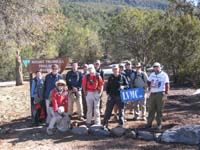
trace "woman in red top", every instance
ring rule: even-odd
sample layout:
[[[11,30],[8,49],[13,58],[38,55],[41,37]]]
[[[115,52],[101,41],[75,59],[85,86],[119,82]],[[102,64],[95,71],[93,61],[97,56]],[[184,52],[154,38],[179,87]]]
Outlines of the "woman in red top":
[[[50,121],[49,127],[47,129],[47,133],[50,135],[54,134],[53,133],[53,129],[56,123],[58,128],[58,124],[63,120],[67,120],[63,126],[61,130],[63,131],[69,129],[70,124],[70,120],[69,116],[67,112],[68,112],[68,95],[66,89],[66,82],[63,80],[61,79],[56,82],[56,88],[51,91],[51,97],[52,101],[51,102],[53,110],[52,113],[53,116]],[[60,129],[59,127],[58,129]]]
[[[82,85],[84,93],[85,97],[86,95],[87,109],[87,116],[86,123],[88,126],[91,125],[92,115],[94,111],[94,120],[95,124],[101,125],[100,124],[100,112],[99,108],[100,102],[100,96],[102,95],[103,91],[103,85],[104,83],[100,75],[96,73],[95,69],[93,64],[89,64],[88,67],[89,74],[84,76],[83,80],[82,81]]]

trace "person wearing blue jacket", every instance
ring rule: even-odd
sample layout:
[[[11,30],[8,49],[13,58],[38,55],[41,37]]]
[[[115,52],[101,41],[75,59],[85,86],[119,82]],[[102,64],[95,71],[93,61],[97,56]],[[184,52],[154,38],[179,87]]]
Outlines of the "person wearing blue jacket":
[[[83,121],[83,112],[82,95],[82,78],[83,76],[81,72],[79,71],[78,70],[78,63],[74,62],[72,65],[72,70],[67,73],[66,76],[66,81],[68,88],[69,95],[68,98],[68,109],[69,115],[72,115],[73,113],[73,106],[74,102],[76,103],[77,107],[78,115],[78,119]]]
[[[39,123],[43,122],[45,118],[44,114],[44,110],[42,109],[41,104],[43,100],[43,86],[44,82],[42,76],[42,74],[40,70],[39,69],[36,73],[36,77],[33,78],[31,86],[31,103],[32,117],[34,124],[39,125]]]
[[[52,115],[51,110],[52,112],[52,107],[51,103],[49,99],[49,97],[51,90],[52,90],[56,87],[55,83],[60,79],[62,79],[61,73],[60,75],[59,72],[59,68],[57,64],[53,64],[52,67],[52,72],[46,75],[44,83],[44,96],[46,107],[46,122],[48,125],[51,119]]]

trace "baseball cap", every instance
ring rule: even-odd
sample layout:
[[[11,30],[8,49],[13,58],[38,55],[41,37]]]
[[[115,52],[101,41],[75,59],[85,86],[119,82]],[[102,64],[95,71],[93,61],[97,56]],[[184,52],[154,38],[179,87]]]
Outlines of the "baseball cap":
[[[132,62],[128,61],[127,60],[126,65],[131,65],[131,63]]]
[[[112,69],[118,69],[120,67],[116,64],[112,66]]]
[[[153,65],[153,67],[160,67],[161,66],[159,62],[155,62]]]

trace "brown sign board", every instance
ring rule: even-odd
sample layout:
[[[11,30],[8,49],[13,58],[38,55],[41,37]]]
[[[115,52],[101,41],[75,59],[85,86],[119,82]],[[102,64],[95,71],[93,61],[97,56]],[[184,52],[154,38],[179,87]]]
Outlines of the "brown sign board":
[[[51,72],[51,68],[52,70],[51,66],[54,64],[57,64],[58,65],[60,70],[59,71],[61,74],[65,69],[65,68],[69,61],[68,58],[59,58],[57,59],[31,59],[28,64],[27,67],[29,73],[34,73],[39,70],[44,73],[48,73]]]

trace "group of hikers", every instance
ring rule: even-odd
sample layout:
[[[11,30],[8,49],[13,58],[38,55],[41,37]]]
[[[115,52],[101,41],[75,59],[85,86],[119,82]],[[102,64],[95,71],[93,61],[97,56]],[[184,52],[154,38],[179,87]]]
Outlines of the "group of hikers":
[[[105,88],[107,98],[105,112],[103,113],[102,97],[105,83],[104,72],[101,66],[100,60],[98,60],[93,64],[85,64],[83,67],[82,72],[78,70],[78,63],[74,62],[72,65],[72,69],[64,75],[59,74],[59,67],[56,63],[52,65],[52,70],[44,79],[39,69],[36,73],[36,77],[32,81],[31,91],[32,113],[34,123],[38,125],[44,121],[47,125],[47,134],[52,135],[56,128],[61,131],[67,131],[70,127],[70,121],[73,117],[74,113],[74,103],[76,103],[77,114],[80,121],[85,121],[86,126],[89,127],[93,124],[99,125],[103,124],[103,129],[108,130],[108,123],[113,111],[114,111],[114,118],[118,121],[119,125],[123,125],[126,121],[125,114],[126,104],[121,100],[120,93],[121,90],[135,88],[144,88],[144,98],[140,100],[128,103],[132,106],[131,110],[133,114],[133,121],[139,120],[148,121],[144,128],[151,128],[154,118],[156,118],[158,130],[162,128],[162,112],[164,104],[163,101],[164,95],[169,93],[169,76],[163,71],[162,71],[160,63],[156,62],[153,65],[152,73],[148,76],[142,69],[143,67],[141,63],[137,63],[133,68],[131,62],[127,61],[125,64],[117,64],[112,66],[112,73],[108,78]],[[150,90],[148,113],[148,117],[146,117],[146,107],[147,99],[146,92]],[[101,115],[103,115],[103,120],[101,123]]]

